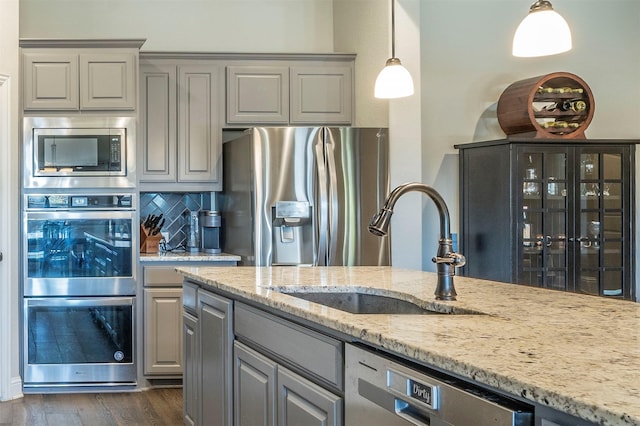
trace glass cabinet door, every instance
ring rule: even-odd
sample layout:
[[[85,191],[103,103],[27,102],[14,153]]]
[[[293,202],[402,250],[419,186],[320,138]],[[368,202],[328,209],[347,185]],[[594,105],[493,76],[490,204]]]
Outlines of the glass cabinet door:
[[[628,227],[622,225],[628,222],[625,212],[629,210],[628,198],[625,194],[624,167],[624,149],[595,149],[583,148],[578,151],[578,184],[575,245],[576,249],[576,270],[575,291],[604,296],[625,296],[625,265],[629,265],[630,259],[626,259],[630,250],[629,244],[630,234]]]
[[[564,149],[556,149],[529,147],[522,147],[518,152],[519,178],[521,184],[516,189],[522,191],[522,201],[518,221],[520,229],[518,243],[521,261],[518,270],[518,279],[520,283],[557,289],[566,290],[570,278],[566,240],[568,231],[568,175],[567,170],[568,152]]]

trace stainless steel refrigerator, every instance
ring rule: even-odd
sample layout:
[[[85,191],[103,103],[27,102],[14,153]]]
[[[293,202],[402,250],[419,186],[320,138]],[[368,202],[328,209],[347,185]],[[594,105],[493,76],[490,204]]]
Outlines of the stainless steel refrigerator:
[[[223,190],[221,198],[223,252],[241,255],[241,264],[261,266],[280,265],[390,265],[390,237],[376,237],[368,232],[367,225],[382,204],[389,191],[388,160],[388,129],[370,128],[295,127],[248,128],[238,136],[225,135],[223,147]]]

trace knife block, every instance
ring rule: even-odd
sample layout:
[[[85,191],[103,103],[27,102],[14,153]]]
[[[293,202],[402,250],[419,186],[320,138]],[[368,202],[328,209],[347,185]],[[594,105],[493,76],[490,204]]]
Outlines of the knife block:
[[[150,231],[146,229],[141,225],[140,228],[140,253],[159,253],[159,244],[162,238],[162,234],[152,235],[149,234]]]

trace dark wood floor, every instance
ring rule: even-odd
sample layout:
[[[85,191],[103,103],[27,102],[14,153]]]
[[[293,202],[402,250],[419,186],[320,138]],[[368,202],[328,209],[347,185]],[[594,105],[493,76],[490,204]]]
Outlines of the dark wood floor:
[[[99,426],[124,425],[182,425],[182,388],[163,389],[125,393],[77,394],[30,394],[15,400],[0,403],[0,425],[68,426],[73,425]]]

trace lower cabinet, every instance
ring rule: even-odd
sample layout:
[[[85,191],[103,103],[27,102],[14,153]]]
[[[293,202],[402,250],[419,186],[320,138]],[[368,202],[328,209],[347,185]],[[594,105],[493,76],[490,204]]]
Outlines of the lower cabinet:
[[[182,283],[181,276],[176,273],[173,267],[163,266],[143,266],[144,299],[144,319],[143,323],[144,355],[144,375],[150,378],[157,378],[180,377],[183,372],[183,366]]]
[[[235,425],[240,426],[267,425],[342,425],[342,398],[328,391],[241,343],[236,341],[234,345],[234,407]]]
[[[292,426],[296,425],[321,426],[332,426],[342,425],[342,398],[327,391],[315,384],[280,366],[277,376],[278,388],[278,399],[277,403],[278,411],[278,424]]]
[[[183,314],[184,355],[183,386],[183,415],[185,425],[196,425],[198,417],[198,403],[200,394],[199,390],[200,376],[200,364],[198,354],[198,342],[199,338],[198,325],[198,318],[190,313],[185,311]]]
[[[236,341],[234,345],[234,413],[236,425],[259,425],[272,426],[276,424],[276,398],[277,364],[273,361],[243,344]]]
[[[266,425],[310,425],[339,426],[343,424],[344,344],[340,341],[263,311],[229,299],[187,280],[183,283],[183,317],[184,349],[183,403],[184,423],[190,425],[232,425],[243,426]]]
[[[145,330],[145,338],[144,371],[145,375],[179,375],[183,374],[182,367],[183,338],[182,327],[182,288],[144,288]]]
[[[183,410],[184,423],[188,425],[227,426],[232,425],[233,381],[232,371],[233,335],[232,308],[233,302],[226,298],[201,289],[194,283],[185,281],[183,285],[183,301],[184,305],[183,322],[184,341]]]
[[[232,301],[209,292],[199,289],[197,294],[198,302],[199,351],[200,377],[201,382],[199,391],[201,406],[199,410],[201,415],[199,424],[206,425],[232,425],[233,384],[232,379],[232,346],[233,338]]]

